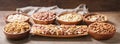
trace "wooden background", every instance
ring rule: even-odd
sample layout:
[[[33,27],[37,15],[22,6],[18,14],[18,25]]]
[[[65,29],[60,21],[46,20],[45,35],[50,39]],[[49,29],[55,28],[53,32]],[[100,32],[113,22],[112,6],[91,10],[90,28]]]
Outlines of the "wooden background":
[[[80,4],[86,4],[90,11],[120,11],[120,0],[0,0],[0,10],[14,10],[19,7],[32,6],[50,6],[57,5],[61,8],[74,8]]]

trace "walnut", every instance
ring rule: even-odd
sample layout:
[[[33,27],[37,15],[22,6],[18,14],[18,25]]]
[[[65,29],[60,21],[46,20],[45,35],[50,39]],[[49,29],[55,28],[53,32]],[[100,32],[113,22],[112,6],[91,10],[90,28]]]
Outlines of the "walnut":
[[[23,33],[28,30],[30,29],[30,25],[28,23],[24,22],[12,22],[14,23],[9,23],[5,25],[5,30],[4,28],[5,32],[13,34]]]

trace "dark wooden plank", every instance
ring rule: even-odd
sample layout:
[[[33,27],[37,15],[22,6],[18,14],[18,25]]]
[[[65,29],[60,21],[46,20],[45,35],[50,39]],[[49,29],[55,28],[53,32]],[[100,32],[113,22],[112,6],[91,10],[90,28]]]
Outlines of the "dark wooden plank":
[[[61,8],[74,8],[80,4],[86,4],[90,11],[120,11],[120,7],[119,3],[120,5],[120,0],[0,0],[0,6],[1,4],[0,9],[1,10],[14,10],[19,7],[32,6],[50,6],[57,5]]]

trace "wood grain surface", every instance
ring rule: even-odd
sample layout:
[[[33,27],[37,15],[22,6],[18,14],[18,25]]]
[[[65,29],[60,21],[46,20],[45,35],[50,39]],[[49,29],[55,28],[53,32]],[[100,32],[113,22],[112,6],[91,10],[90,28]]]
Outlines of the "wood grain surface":
[[[14,12],[15,11],[0,11],[0,44],[120,44],[120,19],[119,21],[120,17],[120,11],[116,12],[97,12],[95,13],[100,13],[108,16],[110,22],[115,25],[115,26],[117,30],[117,31],[114,37],[109,40],[107,40],[99,41],[94,39],[89,36],[78,37],[74,38],[56,38],[44,37],[34,36],[30,36],[29,38],[22,40],[18,41],[14,41],[6,39],[5,35],[4,35],[3,31],[2,31],[6,23],[4,21],[4,16],[8,15]]]

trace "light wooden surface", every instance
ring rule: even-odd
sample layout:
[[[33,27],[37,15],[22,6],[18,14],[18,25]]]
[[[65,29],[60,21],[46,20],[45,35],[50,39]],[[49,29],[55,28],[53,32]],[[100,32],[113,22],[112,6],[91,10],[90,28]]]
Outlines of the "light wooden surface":
[[[15,41],[7,40],[2,30],[3,30],[5,24],[4,20],[4,16],[8,15],[14,12],[15,11],[0,11],[0,44],[120,44],[120,11],[118,12],[98,12],[96,13],[100,13],[108,16],[110,22],[114,24],[116,27],[117,31],[114,37],[109,40],[107,40],[99,41],[95,40],[89,36],[80,37],[72,38],[55,38],[45,37],[31,36],[27,39],[22,40],[18,41]]]

